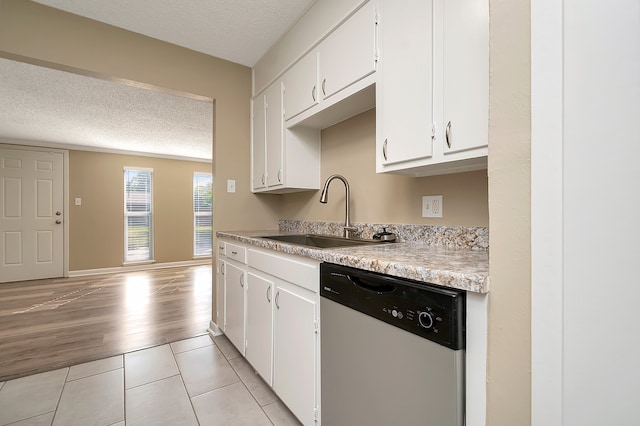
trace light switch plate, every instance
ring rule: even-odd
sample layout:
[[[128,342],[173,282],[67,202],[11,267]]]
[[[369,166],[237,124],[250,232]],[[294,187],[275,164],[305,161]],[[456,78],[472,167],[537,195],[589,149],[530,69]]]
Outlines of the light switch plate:
[[[234,180],[227,180],[227,192],[230,193],[235,193],[236,191],[236,181]]]
[[[81,198],[75,198],[74,202],[75,206],[80,206],[82,202]]]
[[[429,218],[443,218],[443,195],[437,195],[435,196],[422,196],[422,217]]]

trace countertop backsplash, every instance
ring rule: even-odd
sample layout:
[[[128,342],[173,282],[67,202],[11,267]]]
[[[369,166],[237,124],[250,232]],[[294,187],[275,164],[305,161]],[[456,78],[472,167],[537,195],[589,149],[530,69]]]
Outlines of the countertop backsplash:
[[[354,226],[358,228],[357,238],[371,239],[374,234],[381,232],[383,227],[387,228],[387,231],[396,234],[398,242],[422,243],[428,245],[448,248],[452,249],[463,248],[474,250],[489,250],[489,232],[487,227],[445,226],[416,225],[355,223]],[[342,236],[343,230],[343,222],[300,221],[296,220],[279,220],[279,230],[285,232],[322,234],[338,236]]]

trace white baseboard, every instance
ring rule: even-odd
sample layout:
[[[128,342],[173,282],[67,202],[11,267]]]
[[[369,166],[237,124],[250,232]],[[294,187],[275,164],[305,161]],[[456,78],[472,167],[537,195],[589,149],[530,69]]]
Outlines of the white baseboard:
[[[211,258],[204,258],[202,259],[197,259],[189,261],[184,261],[160,263],[153,263],[130,265],[126,266],[105,268],[81,270],[69,271],[69,277],[78,277],[92,275],[108,274],[148,270],[181,267],[204,265],[209,265],[213,262]]]
[[[218,327],[218,326],[215,322],[211,321],[210,320],[210,325],[208,329],[209,330],[207,330],[211,337],[222,335],[225,333]]]

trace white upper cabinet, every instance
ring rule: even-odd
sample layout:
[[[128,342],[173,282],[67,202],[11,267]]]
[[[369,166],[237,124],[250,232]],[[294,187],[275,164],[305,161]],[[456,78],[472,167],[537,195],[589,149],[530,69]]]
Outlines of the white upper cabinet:
[[[306,55],[287,72],[282,78],[284,89],[285,120],[288,120],[316,105],[319,99],[318,84],[318,55],[315,51]]]
[[[376,144],[377,172],[390,172],[414,176],[423,176],[459,172],[486,168],[488,132],[488,73],[489,69],[488,34],[488,4],[486,0],[435,0],[418,2],[407,0],[380,0],[379,30],[381,45],[377,89],[377,129]]]
[[[431,158],[433,154],[432,127],[433,117],[433,99],[432,4],[431,0],[418,1],[408,0],[385,0],[380,2],[380,14],[379,33],[381,42],[380,65],[377,88],[377,154],[379,166],[378,171],[385,171],[385,167],[409,160]]]
[[[376,45],[376,10],[373,2],[368,2],[324,40],[319,46],[320,91],[323,99],[327,99],[350,85],[376,71],[377,52]]]
[[[444,119],[442,123],[445,134],[444,154],[448,154],[485,147],[488,143],[489,50],[489,33],[488,29],[489,13],[487,2],[478,0],[445,0],[443,6],[444,35],[443,44],[444,57],[443,62],[443,109]]]
[[[283,185],[284,176],[283,157],[283,121],[282,98],[282,89],[280,83],[275,83],[267,89],[265,93],[266,111],[266,128],[265,132],[266,136],[266,168],[267,172],[266,177],[267,187],[273,187]]]
[[[282,78],[284,93],[285,127],[289,128],[299,125],[320,129],[336,123],[344,119],[375,106],[373,91],[364,91],[375,83],[374,75],[377,65],[377,5],[371,1],[364,1],[357,5],[347,18],[291,67]]]
[[[261,94],[253,99],[252,130],[252,191],[280,193],[319,189],[320,181],[320,142],[319,131],[307,128],[293,129],[284,128],[283,93],[283,85],[280,81],[276,81]]]
[[[252,140],[251,151],[252,173],[252,190],[256,191],[266,187],[266,118],[265,95],[261,94],[251,101],[252,113]]]

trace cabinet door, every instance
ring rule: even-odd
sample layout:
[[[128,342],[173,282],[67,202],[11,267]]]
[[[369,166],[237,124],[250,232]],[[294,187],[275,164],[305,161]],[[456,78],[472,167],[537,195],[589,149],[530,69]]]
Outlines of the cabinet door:
[[[377,87],[377,119],[379,126],[377,137],[377,147],[378,171],[383,171],[380,166],[404,161],[431,157],[433,153],[432,126],[433,120],[433,68],[432,25],[433,13],[431,0],[416,1],[410,0],[382,0],[380,4],[379,33],[381,41],[380,46],[380,83]]]
[[[265,98],[263,94],[252,100],[252,147],[251,151],[252,171],[252,186],[253,190],[264,188],[266,185],[266,120]]]
[[[253,367],[268,384],[272,385],[272,305],[273,291],[274,287],[272,282],[264,278],[249,272],[247,275],[248,279],[247,288],[246,342],[246,358]]]
[[[217,309],[216,321],[218,328],[224,331],[225,327],[224,322],[225,324],[225,261],[221,259],[218,259],[218,265],[216,279],[216,311]]]
[[[316,328],[317,308],[317,303],[278,285],[274,299],[275,303],[274,318],[274,374],[273,387],[276,392],[303,424],[308,425],[313,424],[315,419],[316,399],[316,374],[317,342]]]
[[[280,82],[276,82],[269,87],[265,93],[266,119],[266,156],[267,186],[270,187],[282,185],[284,177],[283,160],[283,124],[282,101],[282,91]]]
[[[318,73],[317,52],[313,51],[305,56],[288,71],[283,77],[284,95],[283,103],[285,120],[292,118],[314,106],[318,103],[319,97],[317,82],[318,80]]]
[[[236,266],[231,262],[227,261],[225,267],[225,305],[226,309],[225,316],[226,320],[225,329],[225,333],[229,339],[244,356],[245,312],[245,274],[244,270]]]
[[[486,0],[447,0],[443,2],[444,56],[443,61],[444,71],[443,100],[445,139],[444,150],[445,154],[487,146],[488,141],[489,49],[489,8]]]
[[[320,77],[320,90],[322,94],[322,99],[328,98],[353,83],[374,72],[376,68],[376,22],[375,9],[372,2],[368,2],[332,33],[320,44],[319,51]]]

